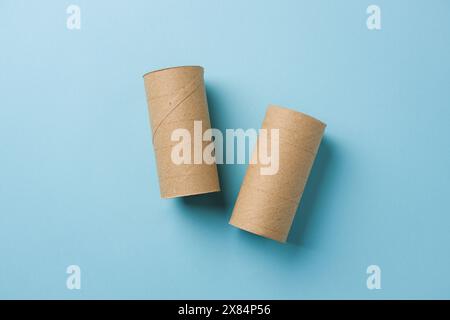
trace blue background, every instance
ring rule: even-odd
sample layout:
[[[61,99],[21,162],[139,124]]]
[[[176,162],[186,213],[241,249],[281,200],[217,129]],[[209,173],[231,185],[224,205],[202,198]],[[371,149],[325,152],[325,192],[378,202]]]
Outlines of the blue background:
[[[450,125],[450,1],[210,1],[28,1],[0,1],[0,298],[364,298],[450,298],[450,207],[449,203]],[[286,246],[248,233],[227,225],[245,171],[246,165],[220,165],[222,193],[173,200],[160,200],[142,74],[164,66],[204,65],[212,123],[215,128],[260,128],[267,104],[274,103],[305,112],[326,122],[328,127]],[[73,263],[82,267],[81,290],[66,289],[66,268]],[[381,6],[382,30],[368,31],[366,7],[372,3]],[[81,30],[66,29],[66,7],[72,3],[81,6]],[[382,267],[382,290],[368,290],[366,268],[372,264]]]

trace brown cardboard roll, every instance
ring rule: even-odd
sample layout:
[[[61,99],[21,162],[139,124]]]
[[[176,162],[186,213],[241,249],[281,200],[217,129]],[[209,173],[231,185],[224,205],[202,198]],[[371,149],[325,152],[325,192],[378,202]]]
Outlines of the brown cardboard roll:
[[[171,140],[174,129],[186,129],[192,137],[192,147],[191,152],[194,156],[194,121],[201,121],[202,127],[201,135],[211,127],[203,77],[204,71],[202,67],[196,66],[185,66],[164,69],[151,72],[144,75],[144,80],[149,112],[160,187],[161,198],[171,198],[220,191],[219,181],[216,164],[196,163],[187,163],[175,164],[171,157],[173,147],[179,142]],[[208,143],[201,142],[201,149]]]
[[[326,125],[320,121],[302,113],[278,106],[269,106],[261,128],[268,130],[267,141],[269,145],[274,142],[271,133],[271,129],[279,129],[279,162],[278,171],[272,175],[263,175],[261,169],[267,166],[258,161],[249,165],[230,220],[230,224],[246,231],[281,242],[285,243],[302,195]],[[257,159],[257,151],[253,152],[253,159]],[[261,140],[261,134],[257,141]]]

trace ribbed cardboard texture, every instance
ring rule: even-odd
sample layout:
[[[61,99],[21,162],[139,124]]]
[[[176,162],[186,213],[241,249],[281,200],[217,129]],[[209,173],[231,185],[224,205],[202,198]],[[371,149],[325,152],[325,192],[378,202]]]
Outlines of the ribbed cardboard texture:
[[[216,164],[209,165],[204,163],[200,164],[175,164],[171,158],[172,147],[179,142],[170,141],[173,130],[180,128],[187,129],[191,135],[192,147],[194,143],[194,121],[202,121],[202,133],[211,127],[205,90],[203,68],[198,66],[187,66],[163,69],[144,74],[144,81],[147,98],[153,142],[159,179],[161,198],[171,198],[220,191],[219,181]],[[203,142],[203,147],[208,143]],[[193,158],[193,148],[191,153]]]
[[[249,165],[230,220],[230,224],[246,231],[281,242],[286,242],[291,225],[299,204],[326,125],[320,121],[302,113],[278,106],[269,106],[262,127],[270,132],[272,128],[279,129],[279,169],[275,175],[261,175],[260,168],[265,166],[259,163]],[[271,135],[268,133],[268,142],[271,143]],[[257,156],[254,151],[253,157]]]

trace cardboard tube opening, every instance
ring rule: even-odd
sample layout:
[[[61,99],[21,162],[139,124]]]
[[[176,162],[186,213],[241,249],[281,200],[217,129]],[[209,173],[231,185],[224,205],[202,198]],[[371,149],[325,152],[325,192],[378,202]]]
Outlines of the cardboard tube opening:
[[[153,70],[148,72],[143,75],[144,78],[149,75],[151,74],[155,74],[159,72],[162,72],[175,69],[192,68],[198,68],[202,70],[203,73],[204,71],[203,67],[194,65],[187,65],[185,66],[179,66],[169,67]]]
[[[255,234],[281,242],[286,242],[287,238],[319,146],[326,126],[323,122],[305,114],[282,107],[272,105],[268,107],[261,129],[266,129],[267,146],[278,145],[278,149],[274,148],[271,155],[271,160],[277,160],[273,153],[278,151],[278,170],[273,174],[264,174],[261,169],[268,166],[258,159],[261,149],[261,131],[258,139],[258,143],[253,153],[253,157],[257,162],[249,165],[230,220],[231,225]],[[278,129],[278,139],[275,134],[273,129]]]
[[[147,73],[143,76],[147,99],[153,143],[159,179],[161,198],[170,198],[201,194],[220,191],[219,181],[216,164],[207,164],[202,161],[199,163],[194,161],[195,145],[195,139],[200,135],[201,140],[204,132],[211,128],[203,75],[205,70],[199,66],[183,66],[157,70]],[[184,159],[182,163],[173,160],[174,147],[183,142],[188,143],[190,154],[188,158],[185,152],[180,153]],[[195,123],[201,123],[200,132],[194,131]],[[177,132],[187,134],[189,138],[173,135]],[[209,142],[200,141],[202,150]]]

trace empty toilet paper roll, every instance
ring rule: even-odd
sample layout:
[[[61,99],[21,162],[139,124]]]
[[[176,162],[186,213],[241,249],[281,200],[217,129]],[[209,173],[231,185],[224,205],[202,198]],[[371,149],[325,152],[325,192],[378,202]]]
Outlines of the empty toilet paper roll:
[[[144,80],[151,126],[153,143],[155,153],[160,186],[160,193],[162,198],[171,198],[220,191],[217,168],[215,163],[211,164],[204,163],[203,159],[194,163],[194,147],[196,139],[200,141],[201,151],[208,142],[202,142],[203,132],[211,127],[203,77],[204,71],[202,67],[196,66],[184,66],[164,69],[151,72],[144,75]],[[183,139],[185,143],[189,143],[190,155],[185,154],[185,150],[179,153],[183,160],[181,164],[177,161],[173,161],[172,156],[173,147],[180,143]],[[172,142],[172,134],[176,129],[180,129],[185,133],[189,133],[189,140],[177,137]],[[197,129],[194,135],[194,122],[197,122]],[[200,133],[198,128],[200,123]]]
[[[305,114],[281,107],[275,106],[269,106],[261,128],[267,131],[267,145],[276,145],[276,134],[271,134],[271,129],[278,129],[279,136],[278,145],[278,171],[274,174],[263,174],[262,168],[267,167],[267,163],[263,165],[257,155],[257,150],[265,146],[259,143],[263,131],[260,131],[257,147],[254,151],[252,159],[258,161],[249,165],[230,220],[230,224],[244,230],[281,242],[285,242],[302,195],[326,125],[320,121]],[[271,157],[271,161],[276,161],[276,157],[267,152]],[[272,150],[269,146],[272,153],[277,151],[276,147]]]

